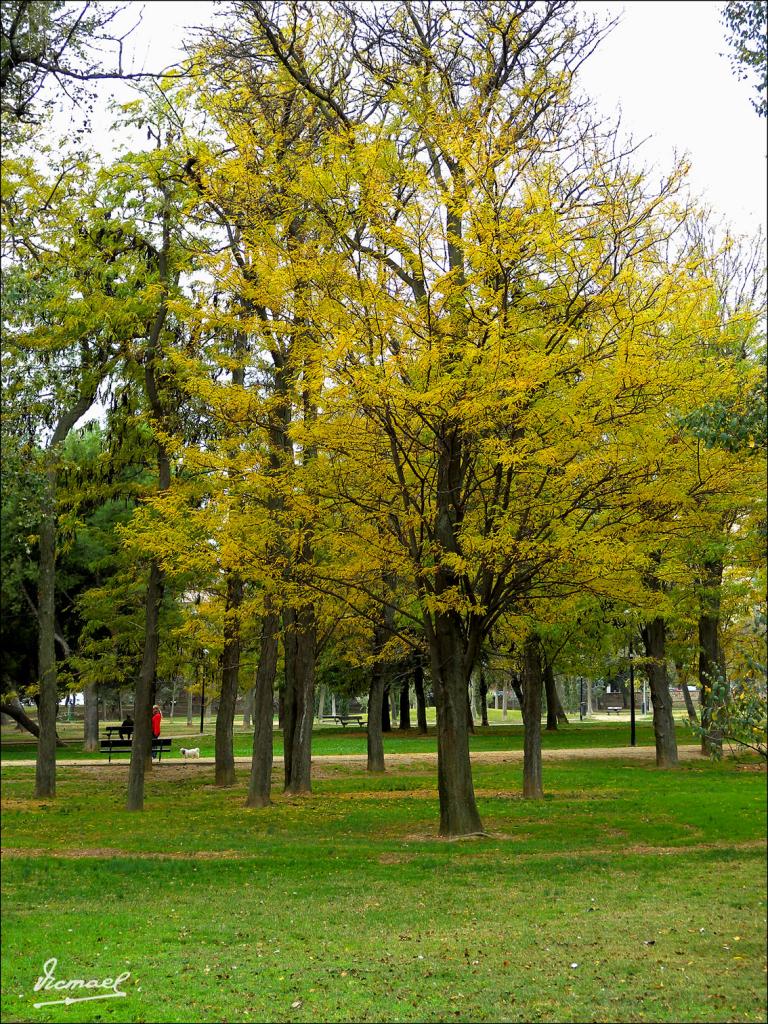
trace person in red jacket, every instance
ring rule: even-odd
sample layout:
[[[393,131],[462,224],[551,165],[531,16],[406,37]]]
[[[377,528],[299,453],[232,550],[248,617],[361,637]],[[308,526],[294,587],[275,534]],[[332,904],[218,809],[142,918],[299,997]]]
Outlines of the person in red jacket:
[[[155,705],[153,708],[151,721],[153,745],[152,750],[152,759],[159,758],[159,751],[155,751],[154,746],[154,741],[160,737],[162,714],[159,706]]]

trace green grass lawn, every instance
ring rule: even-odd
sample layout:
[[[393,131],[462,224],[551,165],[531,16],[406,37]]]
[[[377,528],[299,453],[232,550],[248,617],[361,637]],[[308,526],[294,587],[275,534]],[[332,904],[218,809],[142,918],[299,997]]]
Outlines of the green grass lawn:
[[[577,720],[553,733],[542,732],[544,749],[629,746],[629,719],[581,722]],[[366,754],[366,731],[354,725],[345,728],[323,725],[315,728],[313,736],[313,753],[319,755]],[[470,742],[471,750],[520,750],[523,746],[523,725],[518,721],[513,724],[478,727]],[[199,746],[202,756],[214,756],[213,723],[209,724],[204,734],[189,729],[185,723],[177,721],[173,724],[163,723],[162,735],[174,739],[171,756],[178,756],[180,746]],[[436,752],[435,726],[430,726],[428,736],[420,736],[415,730],[405,731],[395,730],[384,737],[385,752],[398,753]],[[6,727],[3,731],[2,760],[35,758],[37,741],[32,737],[26,738]],[[101,757],[82,750],[82,725],[71,724],[60,727],[60,733],[66,744],[59,752],[60,758]],[[235,736],[235,756],[251,756],[252,732],[239,726]],[[652,722],[649,718],[637,722],[637,741],[639,745],[654,745]],[[697,742],[684,721],[678,723],[678,743]],[[274,750],[277,755],[283,754],[282,733],[275,731]]]
[[[435,767],[403,761],[384,776],[369,777],[360,765],[317,763],[312,797],[287,800],[277,788],[274,805],[262,811],[244,810],[245,768],[233,790],[216,790],[210,766],[160,766],[147,781],[147,810],[137,815],[123,811],[125,769],[62,768],[56,801],[31,801],[33,770],[6,765],[2,780],[4,845],[11,853],[3,863],[3,1021],[761,1021],[765,1019],[765,772],[751,763],[693,761],[670,773],[620,759],[553,763],[545,767],[546,800],[522,801],[520,765],[479,763],[473,773],[488,839],[460,842],[438,841]],[[55,955],[60,979],[103,977],[130,970],[126,998],[35,1010],[33,987],[45,961]]]

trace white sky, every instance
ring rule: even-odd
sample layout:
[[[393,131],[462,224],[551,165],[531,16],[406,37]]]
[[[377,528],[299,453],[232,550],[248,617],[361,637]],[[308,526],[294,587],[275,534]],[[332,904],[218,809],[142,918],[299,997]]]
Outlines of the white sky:
[[[675,152],[691,156],[690,187],[738,232],[750,234],[766,224],[766,121],[758,116],[749,101],[753,93],[752,82],[739,81],[731,70],[724,28],[720,21],[721,3],[710,0],[647,0],[619,3],[608,0],[578,0],[581,9],[610,17],[620,14],[622,20],[582,69],[581,86],[593,98],[601,111],[608,115],[621,111],[623,129],[637,141],[646,139],[638,158],[663,172],[672,168]],[[143,21],[132,40],[133,62],[153,71],[178,59],[184,26],[204,24],[214,16],[215,5],[207,0],[149,0],[143,5],[135,1],[128,6],[143,11]],[[110,149],[106,127],[91,142],[99,149]]]
[[[581,8],[612,15],[623,10],[621,22],[582,70],[582,86],[607,113],[621,108],[623,125],[637,140],[649,138],[642,151],[646,160],[668,169],[675,152],[689,154],[692,163],[690,178],[692,189],[728,220],[736,231],[749,234],[766,225],[766,120],[759,117],[749,101],[754,94],[752,81],[739,81],[731,70],[724,30],[720,20],[721,3],[705,0],[681,2],[650,0],[622,3],[604,2],[581,2]]]

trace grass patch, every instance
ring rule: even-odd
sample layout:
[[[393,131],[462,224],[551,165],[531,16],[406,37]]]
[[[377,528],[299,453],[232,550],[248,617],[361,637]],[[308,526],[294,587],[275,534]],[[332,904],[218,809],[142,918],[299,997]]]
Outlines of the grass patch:
[[[320,766],[312,797],[290,800],[277,792],[274,805],[260,812],[244,810],[245,770],[232,790],[216,790],[211,767],[173,766],[151,773],[144,814],[123,811],[125,773],[75,767],[61,770],[56,801],[32,801],[33,771],[9,766],[3,776],[3,829],[8,852],[3,865],[3,1021],[524,1021],[756,1021],[764,1019],[765,856],[764,772],[740,772],[738,764],[695,762],[669,773],[619,759],[546,765],[547,798],[539,803],[520,800],[521,767],[508,764],[478,764],[474,776],[488,839],[457,844],[436,840],[437,802],[434,768],[406,762],[384,777],[370,777],[357,765]],[[51,956],[57,956],[59,978],[95,978],[130,970],[126,998],[34,1010],[34,982]]]
[[[621,720],[607,722],[578,720],[551,733],[542,732],[542,749],[556,749],[629,746],[629,722]],[[313,753],[320,756],[366,753],[366,731],[355,726],[344,728],[320,726],[313,731]],[[470,749],[476,751],[523,750],[523,724],[480,726],[470,738]],[[430,726],[428,736],[421,736],[415,730],[405,731],[396,730],[384,736],[384,753],[433,753],[437,750],[435,728]],[[163,726],[163,735],[174,740],[171,756],[178,756],[180,746],[198,746],[203,757],[214,755],[214,735],[212,730],[203,734],[187,729],[183,723],[176,723],[171,727]],[[36,754],[36,739],[20,738],[18,733],[8,734],[3,731],[2,760],[33,759]],[[67,745],[58,752],[61,759],[98,758],[103,755],[84,752],[82,748],[82,726],[73,725],[59,730]],[[235,756],[250,757],[252,746],[252,732],[239,728],[234,741]],[[652,746],[654,741],[652,722],[640,720],[637,725],[637,743],[641,746]],[[678,743],[695,742],[691,732],[681,722],[678,728]],[[274,751],[278,756],[283,754],[283,733],[276,731],[274,737]]]

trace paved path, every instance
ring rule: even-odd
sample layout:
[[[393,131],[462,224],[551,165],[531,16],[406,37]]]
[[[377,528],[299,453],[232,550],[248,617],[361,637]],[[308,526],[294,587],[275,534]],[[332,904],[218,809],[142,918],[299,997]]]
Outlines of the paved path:
[[[604,759],[615,759],[651,762],[655,761],[655,748],[651,746],[628,747],[567,748],[543,750],[542,755],[543,761],[558,761]],[[472,751],[471,760],[475,763],[523,763],[523,750]],[[437,764],[437,752],[389,753],[385,755],[385,764],[412,763]],[[128,767],[130,758],[124,757],[109,764],[103,757],[99,759],[63,759],[56,762],[59,767]],[[312,762],[318,765],[339,763],[366,764],[367,758],[365,754],[314,755]],[[213,757],[186,760],[182,758],[164,758],[158,766],[186,764],[190,766],[210,766],[216,764]],[[679,760],[695,760],[703,757],[699,745],[678,745]],[[0,761],[0,768],[25,767],[35,767],[35,760],[14,760]],[[250,764],[251,757],[235,757],[235,764]],[[282,756],[274,756],[274,764],[282,765],[284,760]]]

